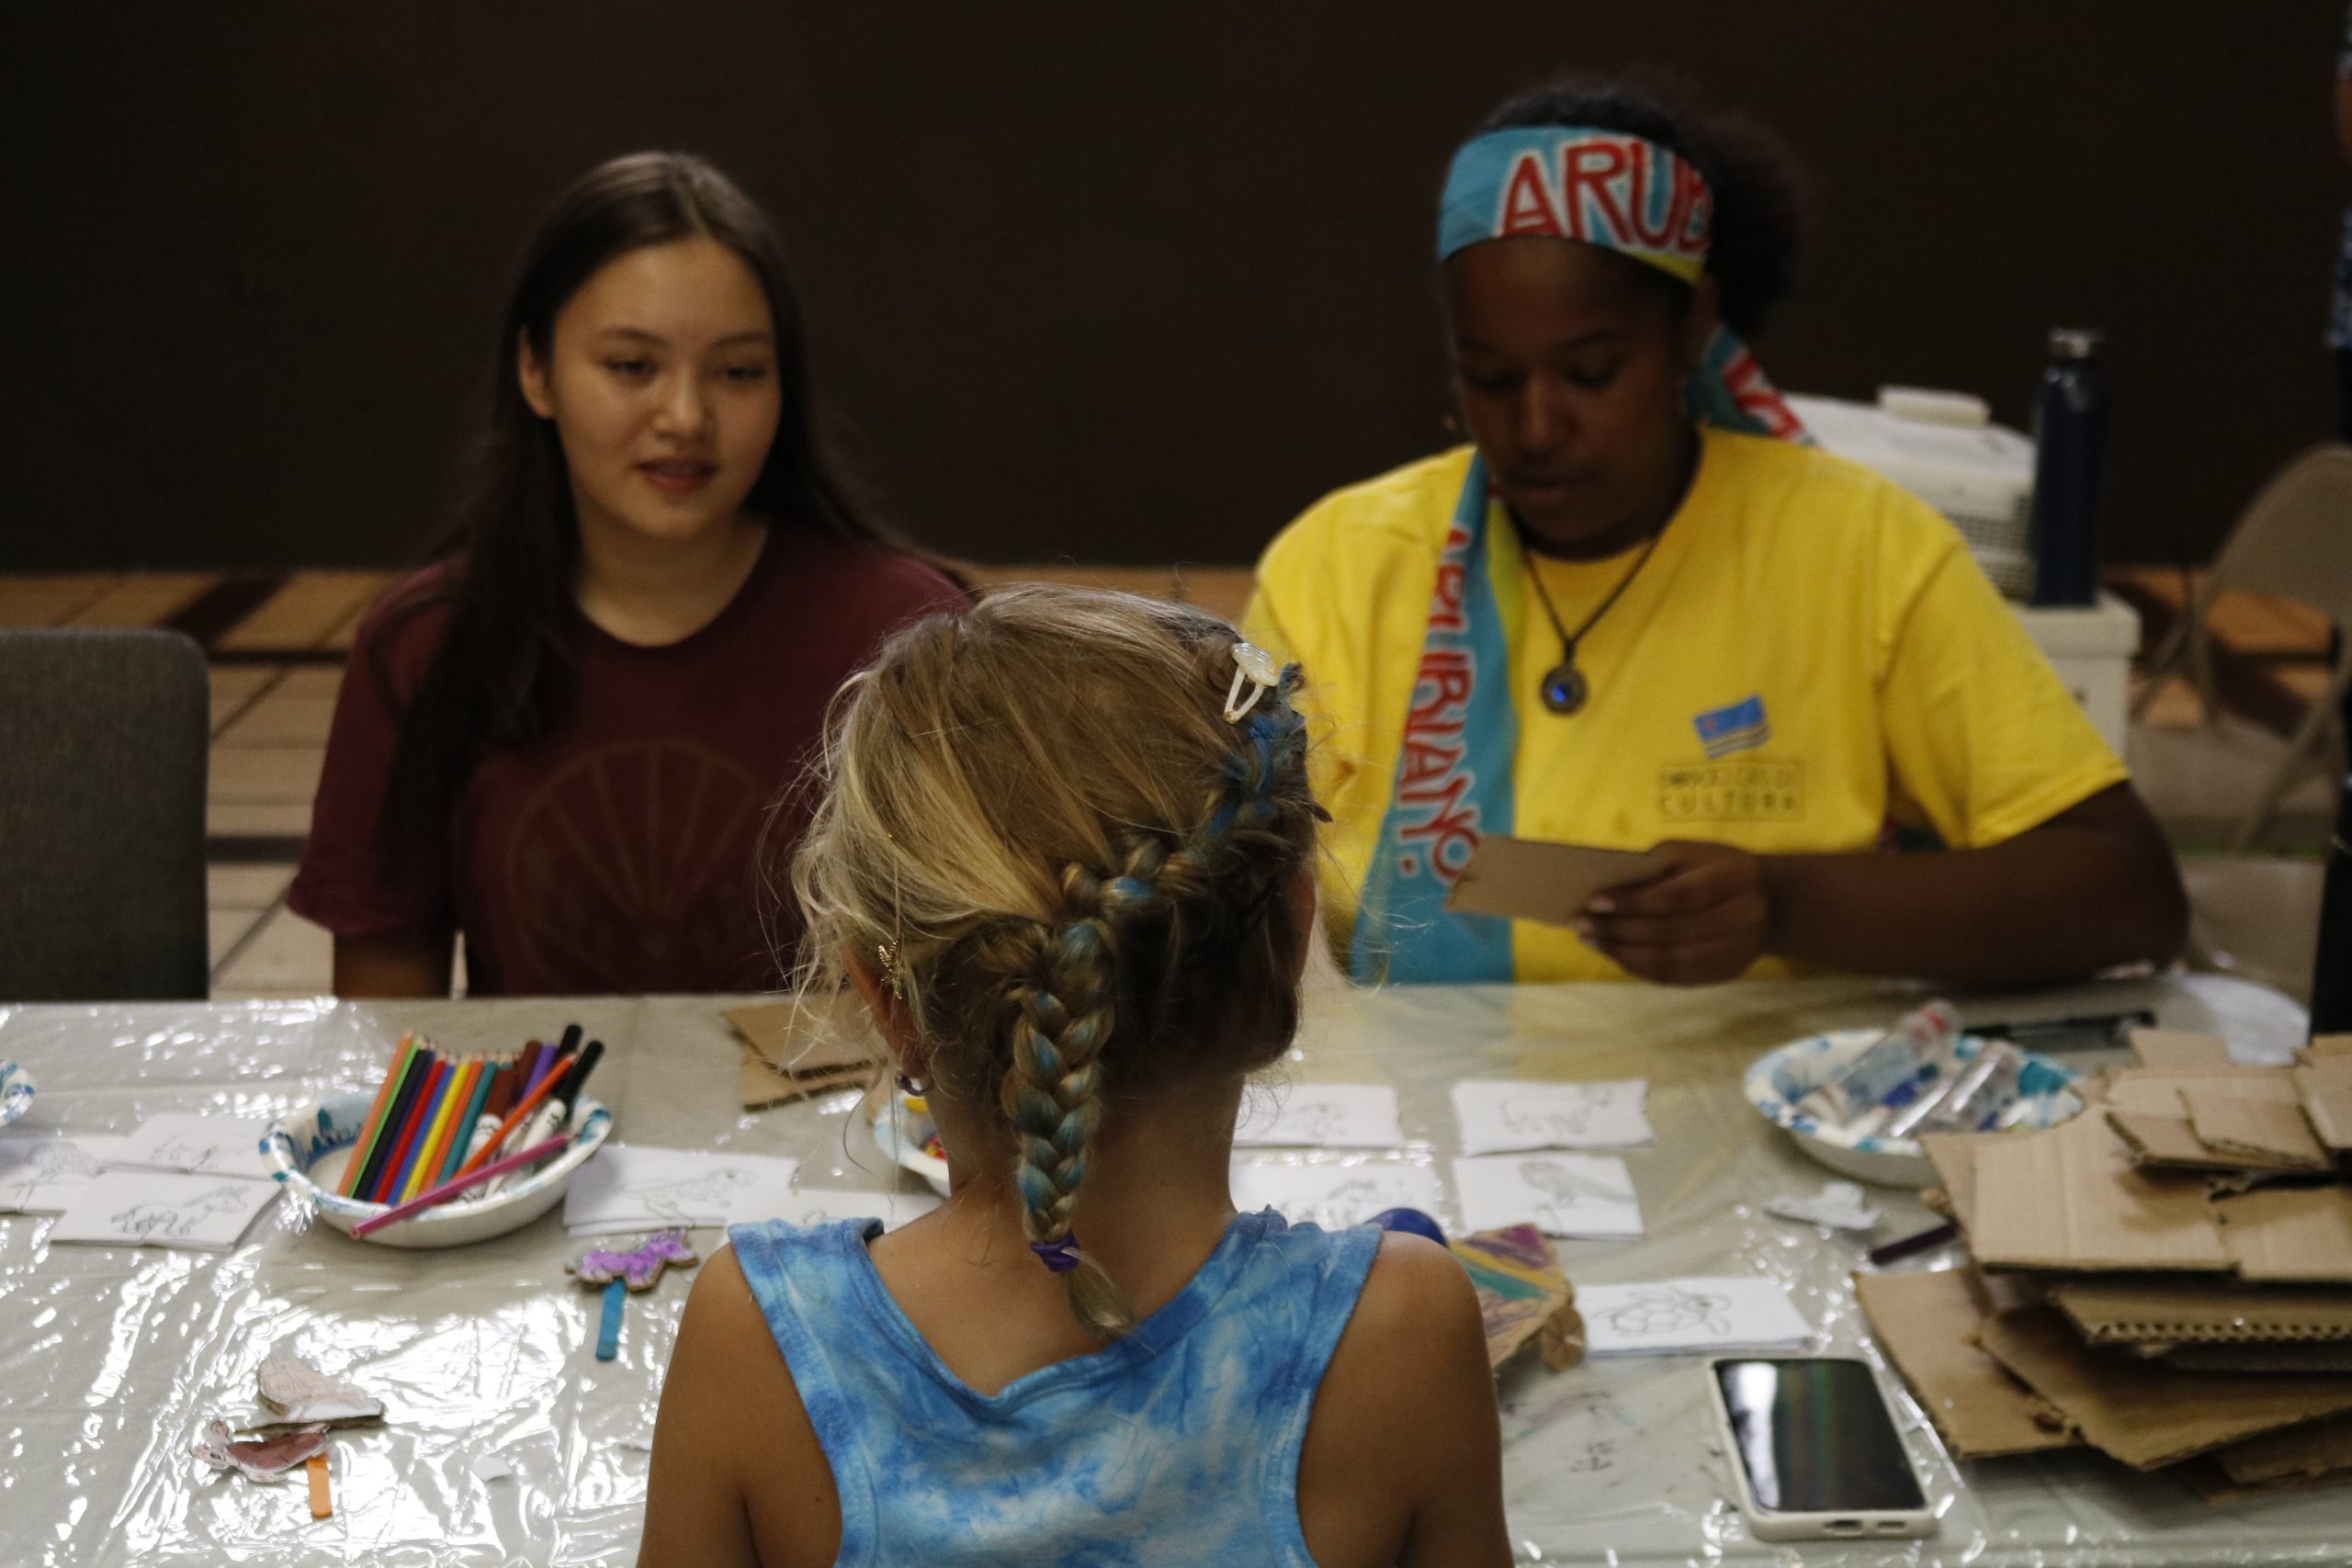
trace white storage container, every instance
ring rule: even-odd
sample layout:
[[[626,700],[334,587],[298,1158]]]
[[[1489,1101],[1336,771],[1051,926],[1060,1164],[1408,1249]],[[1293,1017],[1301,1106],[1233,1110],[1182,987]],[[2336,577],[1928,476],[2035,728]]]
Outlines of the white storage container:
[[[2014,606],[2023,625],[2112,749],[2121,757],[2125,750],[2131,661],[2140,642],[2140,620],[2135,611],[2113,595],[2102,592],[2097,605],[2079,607]]]
[[[2034,448],[2028,435],[1990,423],[1950,423],[1981,415],[1982,405],[1970,399],[1888,387],[1880,392],[1883,404],[1937,413],[1936,419],[1901,418],[1885,406],[1793,394],[1786,400],[1823,449],[1880,473],[1919,497],[1956,524],[1980,565],[2004,593],[2016,600],[2030,594],[2033,570],[2029,532]]]

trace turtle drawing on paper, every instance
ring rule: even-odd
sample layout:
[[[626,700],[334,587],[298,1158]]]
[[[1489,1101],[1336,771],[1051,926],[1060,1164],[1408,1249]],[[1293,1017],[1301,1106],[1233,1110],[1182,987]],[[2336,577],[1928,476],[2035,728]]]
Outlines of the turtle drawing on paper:
[[[1677,1284],[1639,1287],[1622,1303],[1599,1314],[1620,1337],[1637,1339],[1703,1332],[1721,1337],[1730,1333],[1731,1297],[1719,1292],[1691,1290]]]

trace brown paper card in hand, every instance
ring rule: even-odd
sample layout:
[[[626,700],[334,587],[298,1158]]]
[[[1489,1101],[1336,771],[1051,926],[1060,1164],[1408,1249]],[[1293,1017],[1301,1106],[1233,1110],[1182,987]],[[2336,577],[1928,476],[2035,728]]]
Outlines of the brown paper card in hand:
[[[1667,861],[1655,853],[1555,843],[1490,834],[1484,836],[1448,896],[1445,906],[1448,911],[1566,925],[1579,916],[1595,895],[1654,880],[1669,870]]]

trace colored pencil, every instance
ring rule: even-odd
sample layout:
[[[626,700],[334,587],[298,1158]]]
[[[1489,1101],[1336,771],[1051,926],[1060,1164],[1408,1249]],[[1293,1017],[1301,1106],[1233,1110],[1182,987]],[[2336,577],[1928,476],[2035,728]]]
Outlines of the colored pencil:
[[[571,1058],[542,1077],[537,1088],[524,1097],[499,1125],[490,1142],[458,1172],[461,1178],[470,1173],[492,1156],[514,1128],[523,1123],[547,1095],[559,1086],[569,1073],[583,1060],[594,1061],[593,1052]]]
[[[354,1225],[352,1234],[361,1237],[435,1206],[486,1179],[506,1173],[560,1151],[571,1142],[569,1134],[553,1137],[526,1150],[462,1175],[394,1208],[385,1213],[368,1217]]]
[[[483,1059],[478,1065],[469,1097],[461,1104],[447,1147],[435,1177],[436,1184],[453,1179],[469,1149],[472,1134],[489,1094],[498,1064]]]
[[[415,1051],[414,1035],[411,1032],[401,1036],[391,1064],[384,1077],[355,1143],[337,1190],[340,1195],[348,1196],[380,1126],[385,1111]]]
[[[397,1203],[424,1133],[436,1107],[449,1070],[448,1061],[436,1062],[433,1072],[412,1108],[409,1120],[372,1196],[378,1202]]]
[[[480,1071],[479,1061],[469,1059],[454,1063],[433,1117],[421,1142],[417,1156],[402,1187],[401,1201],[412,1199],[435,1183],[459,1108],[469,1100],[471,1082]]]
[[[517,1074],[507,1109],[526,1091],[533,1082],[537,1062],[548,1048],[540,1041],[531,1041],[518,1059],[516,1070]],[[505,1112],[503,1109],[500,1113],[503,1117]]]
[[[405,1081],[390,1106],[366,1168],[353,1195],[372,1201],[387,1168],[391,1164],[401,1133],[430,1078],[437,1055],[428,1047],[421,1047],[413,1057]]]

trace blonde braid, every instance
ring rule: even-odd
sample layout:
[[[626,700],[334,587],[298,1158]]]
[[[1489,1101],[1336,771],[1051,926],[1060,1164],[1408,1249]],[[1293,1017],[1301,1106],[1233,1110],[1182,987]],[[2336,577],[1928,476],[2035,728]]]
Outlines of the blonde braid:
[[[1080,1325],[1106,1339],[1127,1332],[1135,1323],[1132,1308],[1105,1270],[1084,1254],[1071,1227],[1071,1214],[1102,1115],[1101,1055],[1113,1032],[1116,1009],[1109,912],[1149,896],[1149,886],[1121,877],[1106,882],[1081,865],[1070,864],[1060,886],[1069,919],[1041,942],[1030,977],[1014,986],[1011,1061],[1001,1096],[1017,1142],[1015,1180],[1023,1206],[1023,1233],[1043,1262],[1064,1279],[1073,1315]]]

